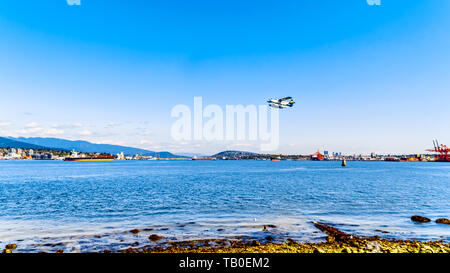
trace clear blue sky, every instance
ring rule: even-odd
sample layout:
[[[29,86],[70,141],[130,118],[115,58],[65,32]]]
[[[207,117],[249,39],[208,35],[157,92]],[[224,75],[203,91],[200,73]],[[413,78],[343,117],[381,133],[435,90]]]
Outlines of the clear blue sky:
[[[291,95],[297,100],[296,107],[281,113],[280,153],[311,153],[318,149],[347,153],[421,153],[430,146],[432,138],[439,138],[441,142],[450,144],[450,34],[450,0],[381,0],[382,6],[368,6],[365,0],[315,0],[277,1],[221,0],[157,1],[81,0],[81,6],[68,6],[65,0],[3,0],[0,7],[0,136],[40,136],[82,139],[100,143],[116,143],[156,150],[211,153],[226,149],[258,150],[259,145],[236,143],[176,143],[170,137],[170,128],[173,122],[169,112],[175,104],[191,105],[194,96],[202,96],[205,104],[263,104],[267,98]]]

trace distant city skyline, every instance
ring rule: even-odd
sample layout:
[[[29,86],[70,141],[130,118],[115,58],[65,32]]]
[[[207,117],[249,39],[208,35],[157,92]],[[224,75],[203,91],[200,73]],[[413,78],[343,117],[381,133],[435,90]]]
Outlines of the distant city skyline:
[[[172,124],[171,109],[178,104],[193,105],[193,98],[201,96],[205,104],[228,105],[260,105],[270,98],[293,96],[296,101],[295,107],[280,112],[280,146],[274,153],[293,154],[311,154],[318,150],[348,154],[425,153],[435,138],[450,145],[449,107],[444,104],[450,100],[450,38],[447,32],[450,27],[450,2],[444,0],[382,1],[382,6],[368,5],[366,1],[255,1],[145,1],[140,2],[82,1],[81,5],[70,6],[64,1],[16,1],[6,0],[0,11],[0,91],[2,102],[0,109],[0,137],[52,137],[128,146],[157,151],[212,154],[226,150],[260,151],[260,142],[242,141],[175,141],[170,134]]]

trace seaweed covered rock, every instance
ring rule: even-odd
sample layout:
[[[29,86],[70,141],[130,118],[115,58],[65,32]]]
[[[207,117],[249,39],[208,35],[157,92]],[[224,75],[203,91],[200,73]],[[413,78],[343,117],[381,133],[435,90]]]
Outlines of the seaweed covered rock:
[[[450,219],[446,218],[440,218],[436,220],[436,223],[441,224],[445,224],[450,225]]]
[[[136,235],[142,231],[139,229],[132,229],[134,230],[130,230],[131,233]]]
[[[345,233],[335,228],[319,222],[315,222],[314,225],[317,228],[328,235],[327,241],[329,242],[333,242],[335,241],[340,242],[352,239],[352,236]]]
[[[17,248],[17,245],[15,244],[7,244],[5,247],[5,249],[12,249],[10,250],[15,249]]]
[[[162,239],[163,239],[163,237],[156,234],[153,234],[149,236],[149,240],[154,241],[158,241]]]
[[[412,216],[411,219],[413,222],[422,223],[426,223],[432,221],[429,218],[421,216],[415,215],[416,216]]]

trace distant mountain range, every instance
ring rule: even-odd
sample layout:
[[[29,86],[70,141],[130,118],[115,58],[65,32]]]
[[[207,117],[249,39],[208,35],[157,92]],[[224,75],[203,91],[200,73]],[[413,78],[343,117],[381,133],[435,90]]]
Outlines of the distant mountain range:
[[[205,155],[197,154],[183,153],[179,155],[176,155],[169,152],[156,152],[137,148],[107,144],[97,144],[85,141],[77,140],[77,141],[55,138],[48,138],[32,137],[28,138],[22,137],[15,138],[11,137],[0,137],[0,148],[17,148],[28,149],[65,150],[69,151],[74,150],[79,152],[100,153],[118,154],[122,152],[126,155],[157,156],[161,158],[174,158],[191,157],[195,156],[202,157]],[[239,151],[224,151],[213,155],[213,157],[220,158],[226,157],[229,158],[239,158],[247,156],[259,155],[251,152]]]
[[[32,149],[49,149],[49,148],[38,145],[27,143],[8,138],[0,137],[0,148],[13,148]]]
[[[116,145],[104,144],[97,144],[80,140],[74,141],[56,138],[46,138],[34,137],[26,138],[22,137],[14,138],[0,138],[0,147],[34,149],[50,149],[73,150],[80,152],[118,154],[122,152],[126,155],[135,155],[137,154],[143,156],[157,156],[161,158],[179,158],[184,156],[175,155],[169,152],[157,152],[136,148]]]

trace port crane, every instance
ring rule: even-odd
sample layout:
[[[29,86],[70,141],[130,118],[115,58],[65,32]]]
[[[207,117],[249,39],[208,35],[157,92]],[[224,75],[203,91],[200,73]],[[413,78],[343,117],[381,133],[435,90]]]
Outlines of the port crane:
[[[442,162],[450,162],[450,148],[445,145],[441,144],[436,140],[433,140],[434,149],[430,149],[426,151],[428,151],[438,153],[437,157],[437,161]]]

